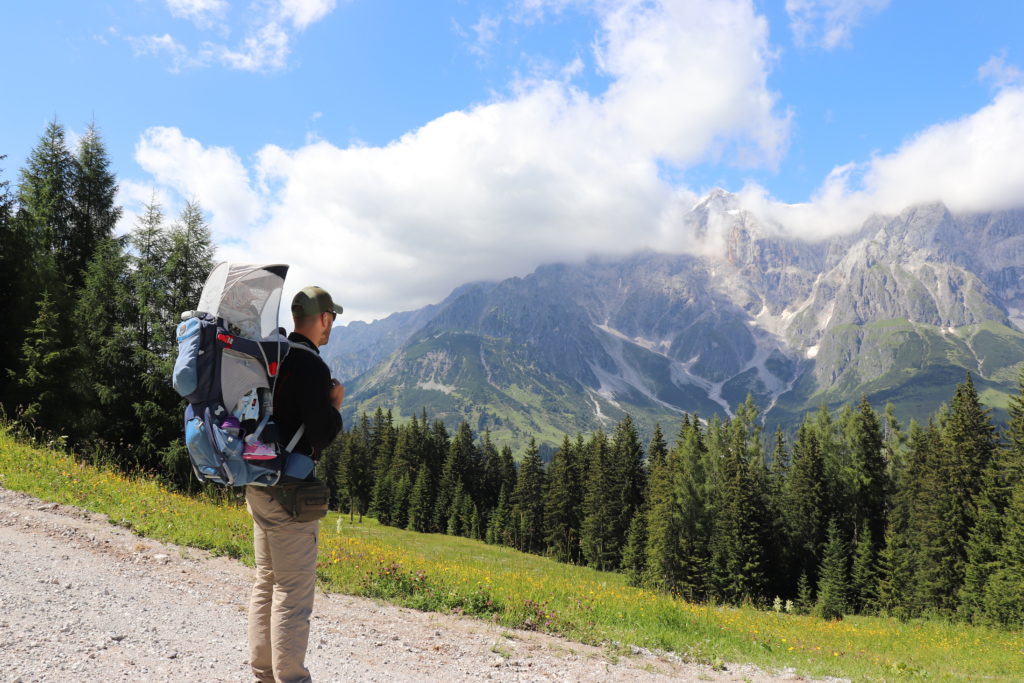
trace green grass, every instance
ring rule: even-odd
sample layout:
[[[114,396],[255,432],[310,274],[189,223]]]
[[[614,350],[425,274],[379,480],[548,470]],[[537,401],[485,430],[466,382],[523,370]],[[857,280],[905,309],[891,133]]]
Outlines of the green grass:
[[[899,622],[882,618],[850,617],[841,622],[824,622],[811,617],[691,604],[671,597],[629,587],[622,575],[603,573],[460,538],[413,533],[382,526],[369,519],[357,524],[332,513],[322,524],[318,577],[326,590],[373,597],[421,609],[477,615],[505,626],[550,632],[581,642],[638,646],[673,651],[698,662],[749,662],[767,669],[790,667],[813,676],[842,676],[857,680],[901,680],[920,677],[936,680],[1024,680],[1024,634],[935,621]],[[252,563],[250,518],[242,507],[227,500],[194,499],[168,492],[150,479],[131,478],[74,462],[71,456],[26,446],[0,425],[0,485],[45,499],[75,505],[111,516],[110,520],[151,538],[207,549]]]

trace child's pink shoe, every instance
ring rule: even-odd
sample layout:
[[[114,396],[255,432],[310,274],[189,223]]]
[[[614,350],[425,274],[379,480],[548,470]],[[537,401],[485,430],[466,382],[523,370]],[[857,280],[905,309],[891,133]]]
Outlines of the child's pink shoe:
[[[242,457],[247,460],[269,460],[277,457],[277,453],[273,447],[262,442],[257,441],[253,443],[246,442],[243,451]]]

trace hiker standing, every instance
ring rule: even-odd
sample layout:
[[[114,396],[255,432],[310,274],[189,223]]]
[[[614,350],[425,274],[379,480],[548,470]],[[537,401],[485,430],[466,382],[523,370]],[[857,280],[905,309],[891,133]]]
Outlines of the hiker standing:
[[[251,667],[258,680],[265,683],[299,683],[312,680],[304,663],[315,590],[315,573],[319,520],[296,522],[279,501],[280,487],[246,486],[247,507],[254,520],[254,542],[256,574],[248,611],[248,635]],[[330,371],[319,355],[319,347],[328,342],[333,322],[342,309],[334,304],[329,294],[319,287],[308,287],[295,294],[291,307],[295,331],[287,337],[292,348],[282,364],[275,388],[273,417],[280,429],[279,443],[287,444],[301,428],[303,432],[292,452],[309,456],[289,459],[280,483],[313,478],[312,462],[342,429],[342,422],[339,411],[344,397],[344,387],[330,376]]]

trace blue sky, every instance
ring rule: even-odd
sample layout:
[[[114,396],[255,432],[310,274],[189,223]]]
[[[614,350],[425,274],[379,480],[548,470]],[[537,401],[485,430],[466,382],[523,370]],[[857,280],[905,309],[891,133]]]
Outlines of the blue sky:
[[[992,210],[1024,203],[1024,42],[1024,3],[998,0],[975,3],[913,0],[519,0],[472,2],[466,0],[124,0],[91,2],[17,3],[6,9],[0,40],[5,70],[0,132],[4,177],[12,180],[49,120],[56,116],[73,134],[96,120],[121,183],[126,227],[153,192],[172,215],[189,196],[202,202],[224,258],[293,262],[293,287],[312,279],[335,290],[354,318],[369,318],[435,301],[464,280],[524,275],[542,262],[643,248],[686,250],[678,216],[709,188],[722,186],[799,234],[816,237],[849,228],[872,211],[895,211],[914,202],[942,200],[956,210]]]

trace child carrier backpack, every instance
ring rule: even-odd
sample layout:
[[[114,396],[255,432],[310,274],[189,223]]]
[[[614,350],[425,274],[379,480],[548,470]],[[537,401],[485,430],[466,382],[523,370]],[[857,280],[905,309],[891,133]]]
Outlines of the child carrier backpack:
[[[278,484],[290,453],[304,431],[302,427],[286,447],[278,445],[278,431],[273,419],[273,393],[279,367],[291,348],[283,330],[278,327],[278,312],[288,265],[277,264],[268,265],[221,263],[209,275],[196,310],[184,312],[176,330],[178,353],[172,379],[175,390],[189,402],[184,412],[184,436],[192,467],[199,481],[231,486]]]

